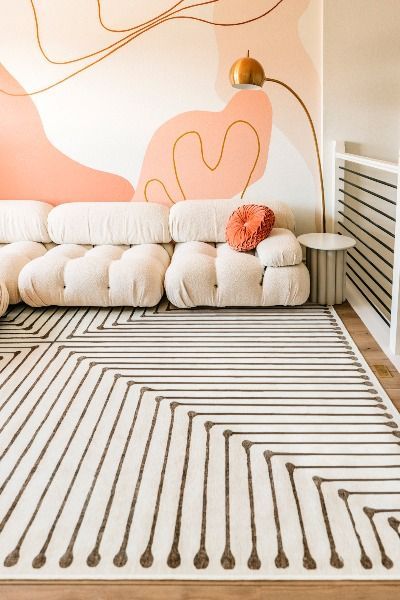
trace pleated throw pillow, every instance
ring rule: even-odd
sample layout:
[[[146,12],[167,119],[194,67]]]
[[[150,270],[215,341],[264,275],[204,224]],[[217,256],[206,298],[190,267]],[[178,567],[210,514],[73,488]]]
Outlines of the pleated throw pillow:
[[[233,248],[238,251],[249,251],[255,248],[263,240],[268,237],[275,223],[275,216],[273,211],[266,206],[250,204],[241,206],[233,212],[228,220],[226,228],[226,242]]]

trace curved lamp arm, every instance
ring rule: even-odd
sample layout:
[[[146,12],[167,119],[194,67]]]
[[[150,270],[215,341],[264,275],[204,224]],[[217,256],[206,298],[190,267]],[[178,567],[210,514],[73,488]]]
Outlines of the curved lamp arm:
[[[285,88],[295,97],[302,107],[306,115],[309,122],[311,128],[314,141],[317,158],[319,173],[320,184],[322,203],[322,222],[323,232],[326,233],[326,217],[325,194],[323,176],[320,154],[318,141],[314,125],[310,114],[305,104],[301,98],[290,86],[283,82],[279,80],[271,78],[265,78],[264,81],[269,82],[275,83]]]

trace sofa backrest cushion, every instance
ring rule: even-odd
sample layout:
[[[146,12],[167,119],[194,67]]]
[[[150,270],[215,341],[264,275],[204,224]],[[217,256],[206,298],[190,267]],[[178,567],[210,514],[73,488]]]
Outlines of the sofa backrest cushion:
[[[198,241],[220,243],[226,241],[225,232],[228,220],[231,215],[238,207],[250,203],[243,200],[230,199],[214,200],[189,200],[176,203],[170,210],[169,222],[172,239],[177,242]],[[276,201],[257,201],[257,204],[265,205],[271,208],[275,215],[275,227],[285,228],[294,231],[295,223],[293,212],[286,204]]]
[[[113,245],[130,245],[150,243],[168,243],[171,239],[168,223],[168,216],[169,210],[166,206],[154,203],[140,202],[121,203],[117,202],[94,202],[80,203],[59,204],[48,216],[48,228],[51,239],[57,244],[67,244],[65,243],[100,245],[108,244]]]
[[[282,228],[274,228],[269,236],[259,243],[256,250],[256,255],[264,267],[279,267],[296,265],[301,263],[303,259],[302,249],[295,235],[289,230]]]
[[[26,241],[48,243],[51,241],[47,228],[47,216],[54,207],[44,202],[29,200],[2,200],[0,203],[0,243],[11,243],[21,241]]]

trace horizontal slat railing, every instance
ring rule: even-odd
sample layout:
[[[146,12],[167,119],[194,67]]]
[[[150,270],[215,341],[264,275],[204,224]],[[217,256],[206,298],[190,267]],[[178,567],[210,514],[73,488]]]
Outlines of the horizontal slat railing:
[[[344,144],[335,143],[333,160],[334,178],[335,224],[338,233],[352,237],[357,241],[357,246],[348,251],[347,272],[348,279],[363,299],[381,319],[382,327],[387,327],[388,346],[393,354],[400,355],[400,216],[399,183],[399,164],[346,153]]]
[[[336,156],[337,159],[356,164],[368,167],[389,173],[398,174],[399,165],[397,163],[379,160],[349,153],[337,151]],[[379,180],[377,180],[381,183],[386,183]]]

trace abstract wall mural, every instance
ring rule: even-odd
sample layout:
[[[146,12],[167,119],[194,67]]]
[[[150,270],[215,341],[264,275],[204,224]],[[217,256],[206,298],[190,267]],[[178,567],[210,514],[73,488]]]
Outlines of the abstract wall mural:
[[[110,198],[121,201],[129,201],[135,192],[128,181],[116,175],[100,172],[80,164],[66,156],[54,147],[47,139],[36,108],[29,96],[24,96],[17,99],[0,94],[1,129],[0,134],[0,155],[1,169],[0,190],[2,199],[38,199],[55,204],[73,201],[106,201]],[[18,85],[0,64],[0,84],[18,90]],[[20,86],[21,94],[25,91]]]
[[[233,97],[224,110],[219,113],[199,112],[188,112],[173,118],[159,129],[151,140],[144,161],[135,199],[162,202],[168,204],[187,199],[232,197],[238,194],[244,197],[250,184],[261,177],[265,169],[272,124],[272,110],[268,97],[262,92],[242,91]],[[162,155],[167,159],[161,161]]]
[[[313,222],[318,201],[318,177],[310,132],[301,110],[285,92],[270,86],[259,92],[235,91],[229,86],[228,73],[232,61],[249,51],[262,62],[268,75],[288,82],[304,99],[319,130],[320,114],[320,0],[155,0],[151,3],[116,0],[0,0],[0,47],[2,67],[0,74],[0,102],[1,116],[0,153],[2,160],[0,198],[35,198],[55,203],[78,200],[150,201],[170,204],[190,198],[215,198],[242,197],[250,199],[277,197],[300,209],[299,230]]]

